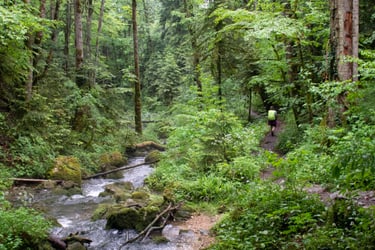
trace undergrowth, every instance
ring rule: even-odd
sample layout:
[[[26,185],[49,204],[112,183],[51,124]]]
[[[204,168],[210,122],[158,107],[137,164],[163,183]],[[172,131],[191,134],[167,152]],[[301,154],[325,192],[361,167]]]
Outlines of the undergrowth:
[[[323,203],[319,197],[305,192],[303,188],[315,183],[340,189],[362,189],[371,188],[374,182],[371,178],[373,150],[372,136],[373,126],[358,123],[350,128],[340,128],[330,129],[321,126],[307,127],[297,133],[285,131],[296,136],[297,143],[286,143],[286,153],[282,158],[271,152],[265,152],[259,148],[260,141],[268,129],[264,122],[255,122],[244,128],[231,114],[222,114],[217,111],[211,110],[207,112],[188,113],[182,114],[183,122],[179,122],[180,116],[171,131],[168,141],[168,151],[164,153],[161,161],[153,174],[147,180],[147,184],[154,189],[167,193],[176,200],[181,200],[195,205],[196,209],[216,208],[217,213],[224,213],[223,219],[214,227],[217,242],[208,249],[349,249],[367,249],[375,244],[372,235],[367,229],[375,226],[374,208],[363,209],[349,199],[335,200],[330,204]],[[274,177],[268,180],[260,180],[260,172],[271,165],[275,168]],[[281,185],[271,181],[279,178],[283,181]],[[221,125],[214,124],[220,119]],[[353,139],[356,143],[349,145]]]

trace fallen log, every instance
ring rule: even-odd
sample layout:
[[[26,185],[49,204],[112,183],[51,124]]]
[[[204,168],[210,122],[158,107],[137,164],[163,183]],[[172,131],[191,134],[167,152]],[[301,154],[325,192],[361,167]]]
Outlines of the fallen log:
[[[134,144],[135,149],[144,149],[151,148],[156,149],[162,151],[163,151],[167,148],[166,147],[160,144],[156,143],[152,141],[144,141],[146,142],[139,143],[135,145]]]
[[[82,178],[86,180],[102,176],[119,171],[124,170],[126,170],[134,168],[148,164],[152,164],[157,162],[159,161],[154,161],[150,162],[146,162],[130,166],[126,166],[118,168],[111,170],[106,171],[101,173],[99,173],[89,176]]]
[[[60,183],[64,181],[62,180],[57,180],[45,179],[41,179],[25,178],[9,178],[10,180],[20,182],[34,182],[38,183],[43,182],[53,182]]]

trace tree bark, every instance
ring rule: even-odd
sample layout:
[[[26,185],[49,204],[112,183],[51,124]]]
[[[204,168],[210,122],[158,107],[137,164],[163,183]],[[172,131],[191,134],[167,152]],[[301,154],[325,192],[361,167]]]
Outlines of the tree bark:
[[[134,68],[135,74],[134,93],[135,125],[135,129],[138,134],[142,134],[142,127],[141,106],[141,84],[140,80],[139,59],[138,51],[137,22],[137,5],[136,0],[132,0],[132,15],[133,31],[133,35],[134,57]]]
[[[331,0],[331,27],[330,41],[331,47],[334,57],[331,63],[332,67],[331,70],[330,79],[342,81],[349,80],[357,80],[358,67],[356,63],[351,61],[345,60],[346,57],[358,58],[358,48],[359,26],[359,5],[358,0]]]
[[[331,81],[356,81],[358,78],[358,66],[354,60],[358,58],[358,48],[359,26],[359,0],[330,0],[330,7],[331,12],[330,29],[331,29],[330,38],[331,54],[334,56],[331,58],[329,75]],[[339,115],[341,119],[341,123],[345,126],[346,122],[345,112],[348,108],[346,97],[347,93],[343,92],[336,98],[340,106],[340,110]],[[334,121],[336,113],[331,107],[328,107],[328,116],[327,118],[328,126],[332,127],[336,125]]]

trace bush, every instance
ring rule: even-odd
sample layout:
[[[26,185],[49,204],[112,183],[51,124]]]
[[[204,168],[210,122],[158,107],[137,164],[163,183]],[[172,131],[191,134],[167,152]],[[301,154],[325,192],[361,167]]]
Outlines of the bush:
[[[248,200],[242,200],[235,204],[236,209],[232,211],[228,217],[214,228],[217,234],[218,242],[212,249],[301,249],[299,239],[305,233],[315,228],[322,223],[322,212],[324,212],[324,205],[317,199],[302,192],[296,192],[285,189],[283,190],[278,186],[271,184],[261,187],[254,186],[250,188],[254,192],[248,193]]]
[[[7,250],[12,249],[16,250],[31,249],[36,249],[37,245],[44,240],[45,240],[48,234],[48,230],[51,228],[51,224],[38,213],[33,210],[25,208],[11,209],[6,209],[0,206],[0,250]]]
[[[360,121],[357,121],[346,135],[339,139],[337,143],[331,148],[334,153],[334,159],[332,162],[332,170],[333,176],[337,178],[337,183],[346,188],[355,189],[371,189],[375,188],[375,179],[374,175],[375,171],[375,142],[373,139],[375,136],[375,125],[368,125]]]

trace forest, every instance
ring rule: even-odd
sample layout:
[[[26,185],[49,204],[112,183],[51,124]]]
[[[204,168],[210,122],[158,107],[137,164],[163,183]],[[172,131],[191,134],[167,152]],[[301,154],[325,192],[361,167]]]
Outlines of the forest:
[[[27,204],[16,205],[7,197],[16,184],[15,178],[46,180],[66,178],[55,174],[54,170],[62,165],[79,170],[78,189],[83,178],[105,171],[102,166],[125,163],[135,145],[151,142],[164,148],[155,154],[154,172],[145,180],[148,189],[162,194],[175,204],[181,202],[194,211],[214,215],[220,214],[220,218],[210,231],[216,240],[207,249],[375,249],[375,97],[375,0],[70,0],[0,0],[0,249],[59,249],[42,247],[53,224],[41,211]],[[275,136],[271,138],[266,113],[272,105],[277,111],[278,124]]]

